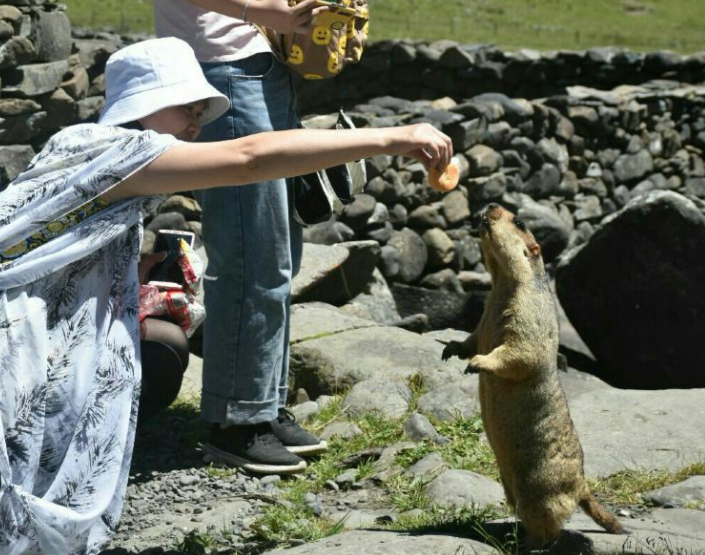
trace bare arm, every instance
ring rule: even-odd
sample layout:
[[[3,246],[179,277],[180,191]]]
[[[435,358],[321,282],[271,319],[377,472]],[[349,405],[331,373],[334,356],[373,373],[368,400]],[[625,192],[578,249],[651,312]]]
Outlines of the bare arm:
[[[449,138],[428,123],[402,127],[377,129],[333,130],[295,130],[259,133],[238,139],[209,143],[185,143],[170,149],[132,176],[103,195],[104,200],[113,201],[132,196],[153,195],[233,185],[241,185],[306,174],[357,159],[383,154],[410,156],[432,167],[448,165],[452,154],[452,145]]]
[[[324,8],[319,8],[318,0],[304,0],[291,8],[286,0],[251,0],[247,10],[247,21],[268,27],[282,33],[306,33],[313,17]],[[242,19],[247,0],[185,0],[205,10],[216,12],[233,18]]]

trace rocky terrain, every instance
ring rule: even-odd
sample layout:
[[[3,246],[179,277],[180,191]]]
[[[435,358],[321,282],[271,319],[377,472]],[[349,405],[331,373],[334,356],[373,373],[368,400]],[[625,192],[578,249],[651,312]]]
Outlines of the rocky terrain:
[[[441,362],[442,341],[461,338],[477,324],[490,285],[477,240],[477,215],[489,202],[500,202],[523,218],[540,242],[561,310],[561,348],[571,366],[561,377],[585,453],[586,471],[597,494],[617,513],[631,533],[622,537],[604,534],[582,514],[575,514],[553,553],[705,554],[705,395],[703,301],[705,225],[705,56],[657,52],[642,54],[606,47],[577,52],[504,52],[491,46],[400,41],[370,44],[362,63],[328,82],[297,84],[306,127],[332,127],[336,108],[342,105],[358,126],[375,127],[427,121],[451,135],[461,170],[461,186],[445,197],[429,189],[423,166],[383,155],[367,161],[367,189],[331,221],[305,229],[304,266],[295,283],[291,357],[291,402],[298,417],[331,442],[331,452],[312,463],[304,478],[252,477],[212,465],[199,451],[205,430],[198,418],[200,337],[192,338],[193,356],[179,402],[157,421],[141,426],[121,528],[106,554],[293,553],[439,554],[516,553],[516,529],[503,503],[494,462],[477,417],[477,378],[463,375],[461,361]],[[94,121],[103,105],[105,60],[120,47],[139,38],[72,29],[62,6],[41,0],[14,0],[0,5],[0,189],[18,175],[51,134],[70,124]],[[200,230],[200,206],[189,196],[175,195],[146,220],[145,252],[160,228]]]

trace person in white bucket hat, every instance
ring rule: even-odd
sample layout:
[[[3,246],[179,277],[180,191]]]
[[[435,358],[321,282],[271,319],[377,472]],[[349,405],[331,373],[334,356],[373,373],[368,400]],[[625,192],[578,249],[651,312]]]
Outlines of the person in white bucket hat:
[[[134,44],[115,53],[108,60],[105,71],[106,91],[106,101],[99,120],[102,125],[121,125],[141,120],[162,110],[205,101],[206,105],[199,115],[198,121],[201,126],[212,122],[228,110],[230,104],[228,99],[207,82],[190,46],[182,40],[173,37],[145,41]]]
[[[140,248],[143,215],[152,212],[167,193],[234,186],[309,173],[357,159],[382,154],[410,156],[430,166],[446,166],[453,152],[450,139],[428,124],[383,129],[329,130],[298,130],[262,133],[239,139],[210,143],[189,143],[199,132],[200,124],[223,109],[220,97],[202,84],[202,76],[191,72],[190,80],[179,85],[177,74],[194,64],[193,55],[182,43],[157,39],[130,46],[111,56],[106,74],[107,106],[100,123],[71,126],[54,135],[22,174],[0,193],[0,510],[0,551],[3,555],[96,553],[111,540],[120,518],[132,454],[141,380],[140,323]],[[288,472],[299,472],[306,464],[295,457],[278,465]],[[269,471],[255,460],[249,462],[249,471]],[[116,108],[129,98],[130,109]]]

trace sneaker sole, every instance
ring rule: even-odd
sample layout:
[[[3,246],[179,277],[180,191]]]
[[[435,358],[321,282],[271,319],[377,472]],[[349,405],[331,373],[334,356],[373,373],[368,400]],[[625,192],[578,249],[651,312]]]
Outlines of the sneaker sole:
[[[296,446],[284,446],[290,453],[298,455],[314,455],[323,453],[327,451],[327,441],[322,441],[319,443],[314,445]]]
[[[264,474],[293,474],[303,472],[307,467],[306,461],[302,461],[294,465],[281,465],[257,463],[222,450],[206,442],[203,446],[203,452],[209,455],[215,460],[229,466],[238,467],[253,473]]]

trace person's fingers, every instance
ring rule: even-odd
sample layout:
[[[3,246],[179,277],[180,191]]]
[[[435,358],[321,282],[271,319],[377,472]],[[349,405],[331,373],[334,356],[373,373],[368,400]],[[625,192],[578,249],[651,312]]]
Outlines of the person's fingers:
[[[319,6],[319,0],[303,0],[292,7],[292,12],[298,15],[305,12],[309,12],[318,6]]]

